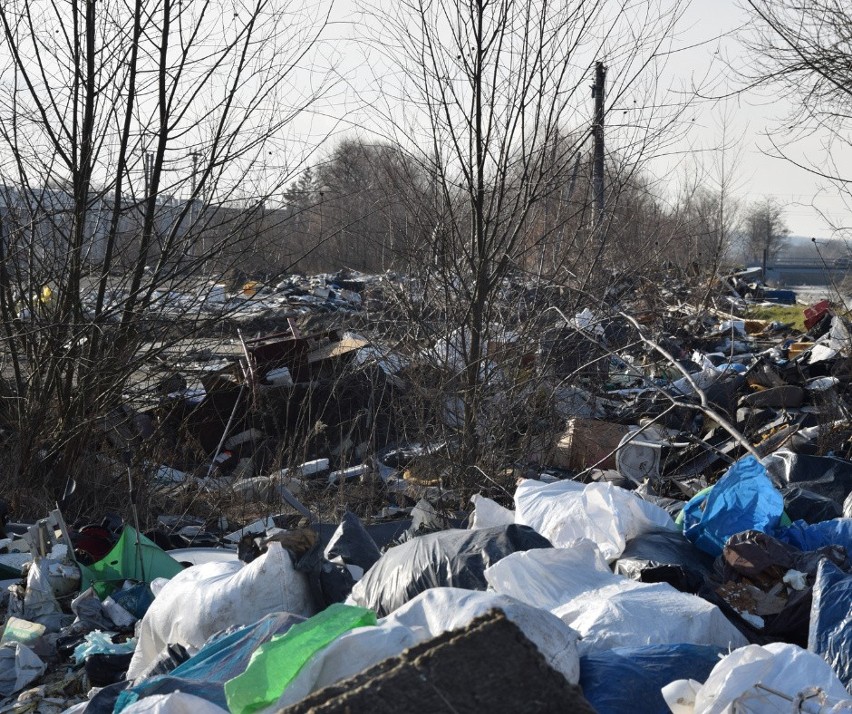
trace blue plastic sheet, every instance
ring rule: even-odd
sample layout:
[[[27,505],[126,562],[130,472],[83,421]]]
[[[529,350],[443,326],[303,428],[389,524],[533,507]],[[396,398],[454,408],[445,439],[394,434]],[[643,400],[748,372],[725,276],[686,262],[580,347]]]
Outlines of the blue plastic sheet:
[[[837,518],[830,520],[809,524],[802,520],[795,521],[788,528],[780,529],[776,536],[780,540],[796,547],[804,551],[813,551],[825,546],[834,545],[842,546],[852,555],[852,518]]]
[[[198,653],[178,666],[168,674],[150,678],[120,694],[114,710],[116,714],[139,699],[157,694],[166,694],[179,691],[195,695],[226,709],[227,705],[224,689],[224,683],[244,672],[255,650],[275,636],[285,633],[295,624],[304,621],[302,617],[287,613],[279,613],[265,616],[255,624],[240,628],[231,633],[218,636],[209,641]]]
[[[715,647],[690,644],[669,645],[656,645],[631,648],[618,648],[582,657],[580,661],[581,678],[580,683],[584,695],[599,714],[621,714],[626,711],[635,714],[669,714],[670,710],[662,697],[661,688],[678,679],[694,679],[700,682],[705,681],[725,650]]]
[[[770,480],[765,468],[750,454],[736,462],[710,491],[696,495],[686,505],[683,510],[684,535],[700,549],[714,556],[720,556],[727,539],[731,536],[747,530],[755,530],[771,534],[776,532],[783,513],[783,497]]]
[[[154,600],[154,596],[148,583],[139,583],[129,588],[115,591],[111,596],[114,601],[126,610],[138,620],[142,619]]]
[[[823,559],[819,565],[813,590],[808,646],[809,650],[823,657],[846,687],[852,693],[852,574],[845,573],[827,559]]]

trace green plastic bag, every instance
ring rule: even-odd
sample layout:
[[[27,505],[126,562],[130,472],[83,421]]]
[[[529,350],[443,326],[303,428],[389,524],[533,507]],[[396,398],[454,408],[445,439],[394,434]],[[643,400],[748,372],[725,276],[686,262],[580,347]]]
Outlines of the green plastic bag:
[[[376,625],[376,614],[371,610],[336,603],[302,623],[295,625],[284,634],[273,638],[255,651],[245,671],[225,683],[225,695],[231,714],[247,714],[270,705],[276,701],[310,658],[316,653],[350,630],[359,627]]]
[[[183,570],[183,566],[154,543],[143,535],[138,534],[139,544],[137,549],[137,532],[131,526],[126,525],[118,542],[103,559],[89,566],[80,565],[82,581],[81,591],[91,586],[102,600],[128,579],[149,583],[154,579],[160,577],[170,579]]]

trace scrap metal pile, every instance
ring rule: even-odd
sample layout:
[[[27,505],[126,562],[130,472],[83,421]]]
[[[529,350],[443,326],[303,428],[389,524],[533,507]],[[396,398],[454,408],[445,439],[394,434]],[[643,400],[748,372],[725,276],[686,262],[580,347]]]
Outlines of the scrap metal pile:
[[[849,418],[852,371],[852,325],[826,302],[805,310],[806,333],[781,324],[697,309],[681,301],[659,310],[623,294],[606,308],[539,310],[534,349],[519,337],[519,323],[489,327],[494,346],[480,375],[484,409],[492,413],[510,372],[537,379],[523,397],[547,392],[542,426],[497,473],[483,473],[479,489],[447,479],[441,470],[463,451],[450,434],[463,421],[443,392],[432,432],[449,438],[414,441],[394,418],[418,366],[453,374],[465,347],[465,335],[450,331],[414,352],[370,330],[300,329],[234,342],[232,356],[201,352],[181,365],[180,380],[161,391],[160,402],[134,412],[135,429],[174,420],[174,430],[197,443],[196,455],[154,466],[150,489],[179,503],[188,494],[208,493],[279,506],[273,514],[235,524],[232,516],[163,513],[151,529],[110,517],[97,524],[66,524],[59,510],[34,525],[8,524],[0,555],[8,612],[0,649],[1,711],[146,712],[492,712],[591,711],[701,712],[852,711],[852,423]],[[328,506],[322,494],[346,497],[367,485],[373,500],[345,513]],[[302,458],[276,465],[268,440],[298,442]],[[141,437],[131,429],[120,438],[131,444]]]

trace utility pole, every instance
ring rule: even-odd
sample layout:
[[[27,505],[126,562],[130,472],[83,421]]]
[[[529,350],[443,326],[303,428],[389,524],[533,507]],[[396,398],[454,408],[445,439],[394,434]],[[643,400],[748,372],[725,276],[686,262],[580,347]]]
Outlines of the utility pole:
[[[605,85],[606,69],[600,60],[596,63],[595,74],[595,83],[592,88],[592,95],[595,101],[595,115],[593,127],[594,148],[593,169],[593,188],[597,213],[596,218],[596,226],[601,226],[603,222],[605,201],[604,188],[604,129],[605,107]]]
[[[772,227],[771,218],[769,214],[769,210],[767,207],[767,212],[765,216],[765,234],[763,243],[762,266],[762,279],[764,284],[767,284],[767,267],[770,247],[772,240]]]
[[[191,187],[190,221],[193,222],[195,217],[195,208],[197,184],[197,171],[198,163],[202,152],[194,151],[189,153],[192,160]]]
[[[149,199],[151,190],[153,159],[153,152],[146,150],[143,154],[143,168],[144,176],[145,198],[146,202]]]
[[[197,179],[197,171],[198,163],[201,153],[197,151],[193,151],[189,153],[192,160],[191,188],[190,207],[190,215],[189,234],[191,237],[194,230],[196,215],[196,201]],[[201,250],[203,255],[204,247],[202,242]],[[189,254],[189,247],[186,252]]]
[[[197,169],[198,163],[201,153],[197,151],[193,151],[189,154],[192,160],[192,164],[191,187],[192,195],[191,197],[194,202],[195,198],[197,184]]]

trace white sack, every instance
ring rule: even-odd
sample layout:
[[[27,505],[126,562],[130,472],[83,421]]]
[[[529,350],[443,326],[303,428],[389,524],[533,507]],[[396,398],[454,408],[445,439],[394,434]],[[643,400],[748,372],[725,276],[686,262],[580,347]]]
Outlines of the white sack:
[[[515,492],[516,523],[530,526],[551,541],[555,548],[563,548],[580,539],[586,538],[597,544],[607,561],[612,562],[620,556],[629,540],[644,533],[662,528],[675,530],[676,526],[667,512],[661,508],[642,499],[634,493],[608,483],[592,483],[585,485],[566,480],[547,484],[532,480],[523,480]]]
[[[749,645],[736,650],[724,658],[715,666],[707,680],[697,691],[693,709],[684,708],[685,701],[677,702],[677,692],[682,692],[684,680],[678,680],[664,687],[662,693],[671,710],[680,713],[686,711],[696,714],[720,714],[746,710],[751,714],[775,714],[780,711],[795,711],[792,703],[768,692],[755,689],[757,682],[794,700],[802,691],[817,686],[829,700],[846,702],[842,709],[852,711],[852,702],[844,687],[831,668],[822,658],[795,645],[782,643],[774,643],[765,646]],[[811,700],[803,711],[828,711],[831,704],[821,709],[817,700]],[[831,711],[841,711],[840,707]]]
[[[139,628],[139,643],[129,667],[127,678],[132,679],[142,674],[168,644],[180,644],[192,650],[200,648],[212,635],[231,627],[252,624],[269,613],[288,612],[308,617],[315,613],[306,575],[295,571],[289,554],[278,542],[271,542],[265,554],[246,566],[238,561],[201,564],[182,571],[165,585],[145,615]]]
[[[550,611],[588,592],[625,580],[623,576],[615,575],[607,564],[598,547],[589,540],[581,540],[574,543],[570,548],[542,549],[539,557],[525,557],[530,551],[512,554],[502,560],[512,559],[505,566],[499,567],[501,561],[487,568],[484,573],[490,588],[497,592],[517,599],[530,605]]]
[[[46,665],[31,649],[24,645],[15,643],[11,643],[0,647],[0,696],[7,697],[23,689],[29,684],[43,675],[46,670]]]
[[[485,570],[485,575],[490,587],[497,592],[550,611],[580,634],[579,650],[581,655],[621,647],[683,643],[738,647],[748,642],[717,607],[699,597],[682,593],[665,583],[653,584],[639,583],[610,572],[592,544],[580,541],[571,549],[543,549],[512,554]]]
[[[8,614],[47,626],[49,631],[56,631],[60,628],[52,626],[56,615],[61,615],[61,609],[55,596],[49,578],[49,568],[50,562],[46,559],[38,559],[30,564],[26,580],[26,588],[22,602],[15,597],[10,598],[8,606]]]
[[[514,512],[500,505],[491,499],[477,494],[472,496],[470,500],[474,505],[474,510],[470,518],[470,529],[485,528],[509,525],[515,523],[515,516]]]
[[[386,617],[379,620],[376,627],[359,628],[346,633],[313,657],[302,669],[275,704],[265,711],[272,713],[297,702],[312,692],[354,675],[410,647],[447,631],[465,627],[475,618],[493,609],[500,609],[537,647],[547,662],[573,684],[579,682],[579,657],[577,651],[577,635],[559,619],[547,611],[531,607],[511,598],[492,593],[451,588],[433,588],[422,593]]]

